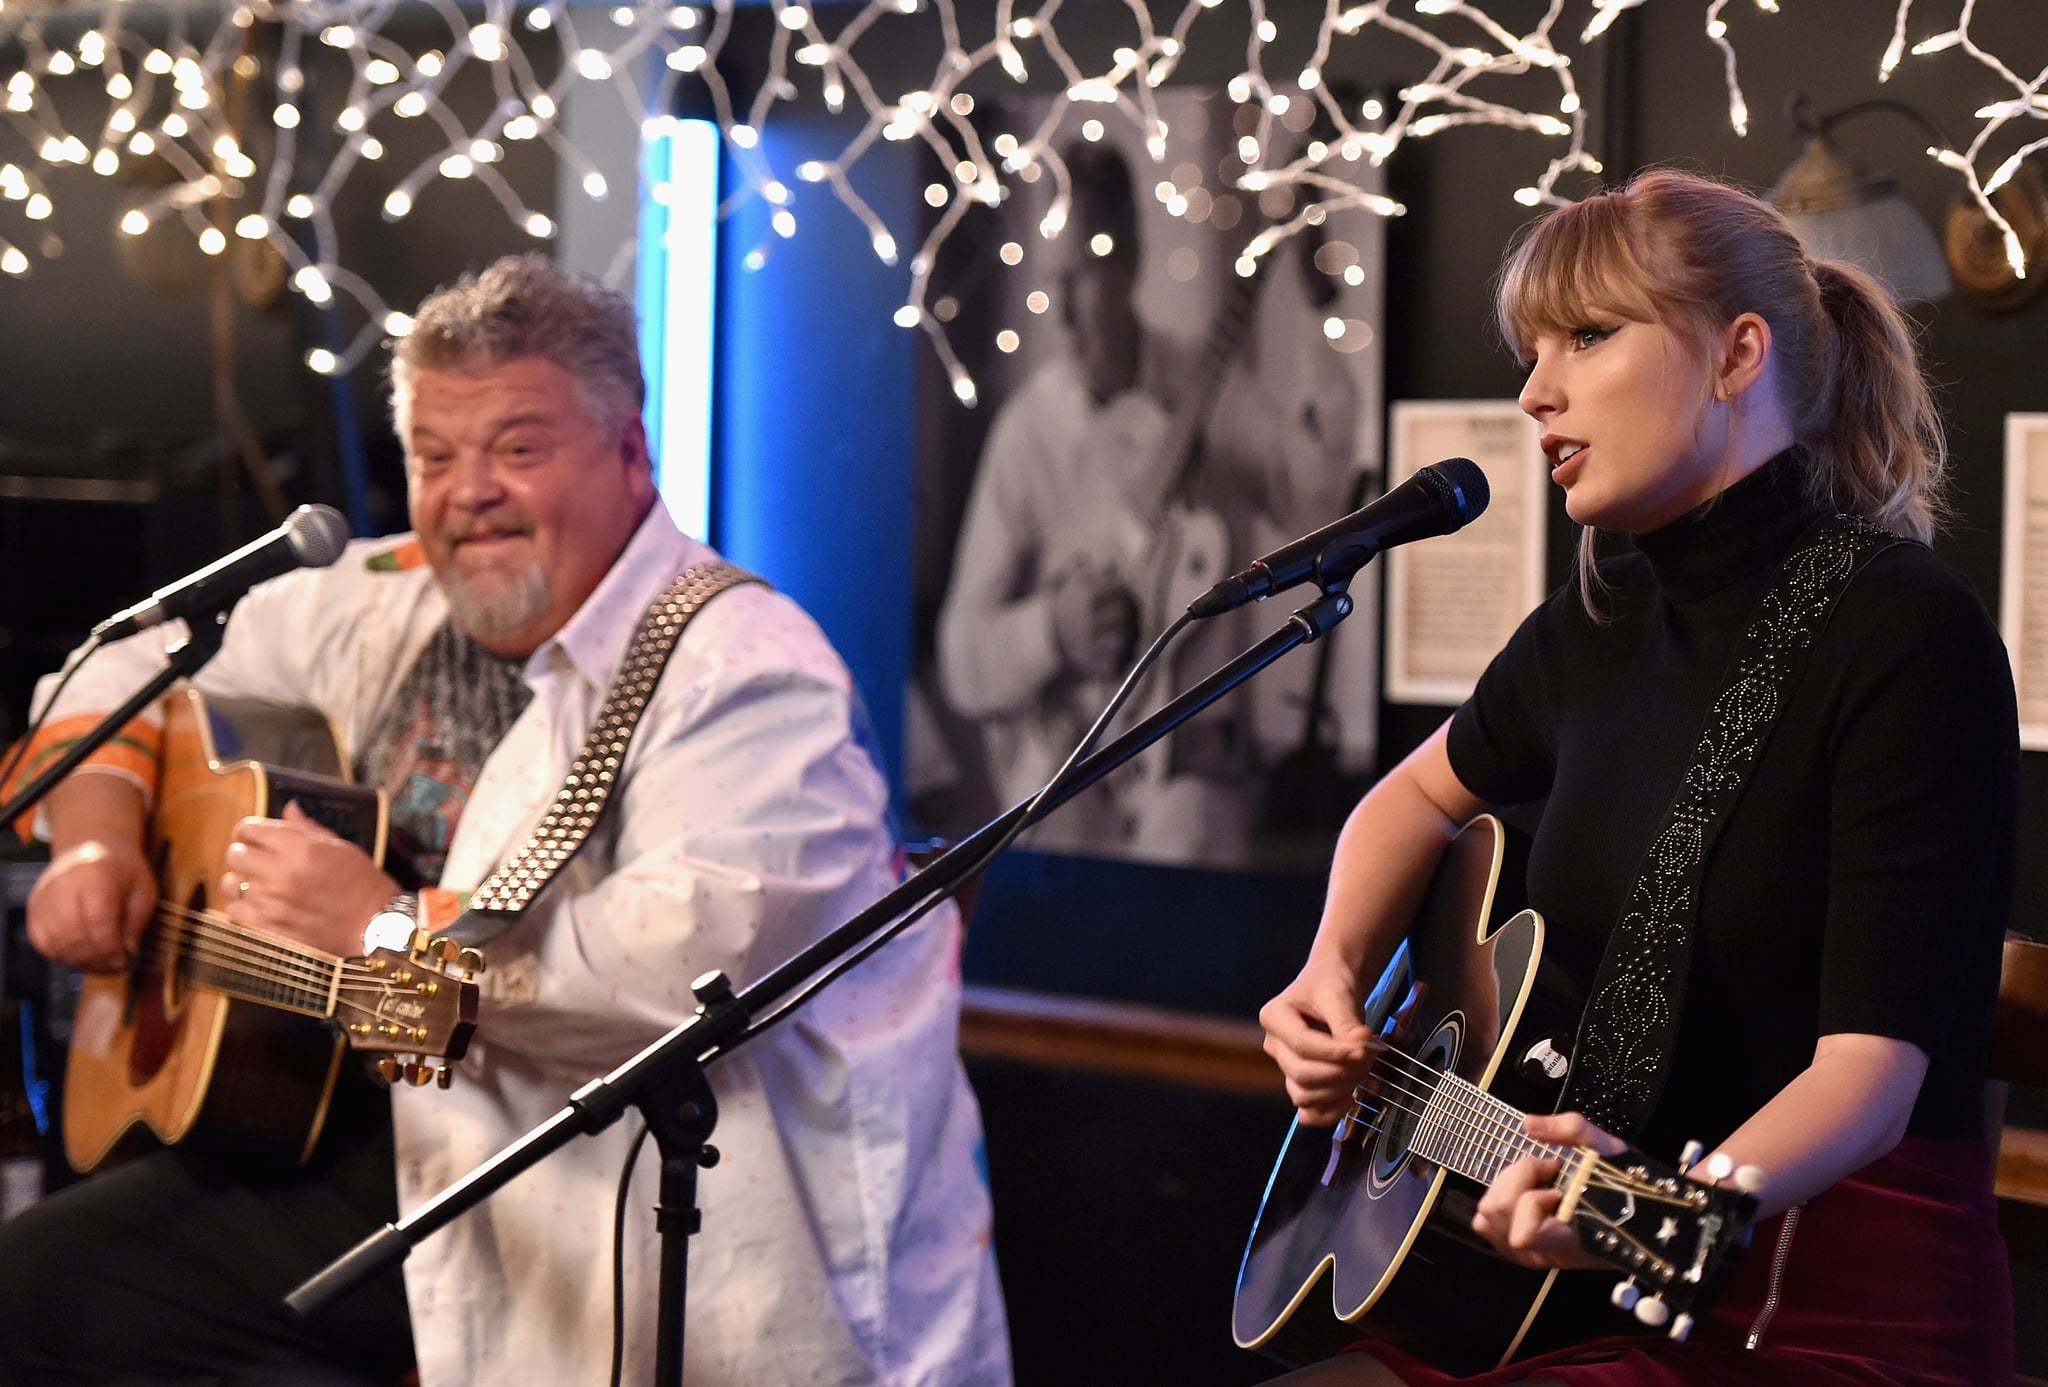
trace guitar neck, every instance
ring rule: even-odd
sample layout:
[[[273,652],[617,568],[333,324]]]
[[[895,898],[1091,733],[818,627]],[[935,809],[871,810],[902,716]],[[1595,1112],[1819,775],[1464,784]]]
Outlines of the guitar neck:
[[[341,958],[281,937],[247,928],[212,913],[174,911],[161,908],[151,939],[158,965],[181,984],[212,989],[241,1000],[323,1020],[335,1015],[344,962]]]
[[[1169,495],[1185,499],[1193,488],[1202,457],[1195,445],[1227,371],[1249,329],[1259,276],[1233,276],[1226,284],[1218,310],[1181,405],[1175,410],[1162,449],[1163,455],[1179,460]]]
[[[1418,1117],[1411,1149],[1425,1159],[1486,1185],[1510,1165],[1528,1156],[1570,1160],[1574,1149],[1537,1141],[1524,1130],[1525,1114],[1454,1074],[1441,1073]]]

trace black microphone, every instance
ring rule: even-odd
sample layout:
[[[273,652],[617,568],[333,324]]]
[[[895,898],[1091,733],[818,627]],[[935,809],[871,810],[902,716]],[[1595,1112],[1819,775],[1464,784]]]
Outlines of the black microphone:
[[[1480,515],[1489,503],[1489,488],[1483,471],[1471,460],[1457,456],[1426,467],[1380,497],[1338,521],[1284,545],[1212,587],[1187,608],[1195,618],[1211,617],[1312,580],[1327,591],[1348,579],[1385,548],[1456,531]]]
[[[112,616],[93,629],[92,636],[105,644],[175,619],[210,616],[223,612],[253,585],[299,567],[325,567],[339,557],[351,531],[340,513],[326,505],[301,505],[278,528],[175,583],[157,590],[150,598]]]

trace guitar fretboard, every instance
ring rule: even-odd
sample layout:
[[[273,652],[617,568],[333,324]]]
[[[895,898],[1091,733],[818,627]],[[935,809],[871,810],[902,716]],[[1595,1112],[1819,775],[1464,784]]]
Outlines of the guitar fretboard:
[[[187,986],[211,988],[234,998],[318,1018],[334,1014],[344,961],[331,955],[238,926],[220,916],[162,910],[147,942],[159,966]]]
[[[1419,1117],[1411,1148],[1419,1156],[1487,1185],[1506,1168],[1524,1157],[1537,1156],[1563,1160],[1571,1158],[1572,1149],[1538,1141],[1523,1130],[1524,1114],[1454,1074],[1441,1073]]]

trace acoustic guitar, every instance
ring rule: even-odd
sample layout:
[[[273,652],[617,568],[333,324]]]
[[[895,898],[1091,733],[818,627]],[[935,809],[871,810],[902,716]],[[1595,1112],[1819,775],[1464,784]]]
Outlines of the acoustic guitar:
[[[1700,1182],[1632,1150],[1615,1157],[1537,1142],[1522,1129],[1526,1111],[1555,1111],[1568,1071],[1580,1000],[1542,959],[1544,922],[1528,909],[1502,921],[1507,835],[1499,820],[1482,815],[1463,830],[1440,865],[1408,939],[1366,1006],[1366,1020],[1386,1042],[1370,1077],[1355,1090],[1352,1110],[1332,1128],[1293,1126],[1270,1179],[1241,1266],[1233,1306],[1234,1340],[1293,1365],[1316,1361],[1361,1338],[1378,1338],[1458,1375],[1485,1371],[1569,1338],[1545,1332],[1558,1274],[1521,1268],[1498,1257],[1470,1225],[1483,1188],[1506,1167],[1531,1154],[1562,1161],[1560,1219],[1574,1226],[1583,1245],[1627,1276],[1614,1287],[1613,1304],[1681,1339],[1747,1247],[1757,1205],[1750,1193]]]
[[[229,920],[216,897],[226,847],[242,817],[276,815],[291,801],[381,862],[387,823],[381,793],[347,783],[324,728],[310,736],[298,714],[210,706],[188,686],[166,698],[162,766],[149,838],[161,899],[127,973],[87,975],[77,1002],[64,1088],[64,1146],[71,1165],[82,1172],[149,1142],[204,1141],[258,1160],[304,1162],[319,1137],[348,1050],[374,1054],[382,1077],[420,1083],[451,1073],[426,1059],[459,1060],[475,1026],[481,957],[418,935],[409,954],[386,950],[347,959]],[[269,748],[334,774],[311,774],[247,758],[246,752]]]

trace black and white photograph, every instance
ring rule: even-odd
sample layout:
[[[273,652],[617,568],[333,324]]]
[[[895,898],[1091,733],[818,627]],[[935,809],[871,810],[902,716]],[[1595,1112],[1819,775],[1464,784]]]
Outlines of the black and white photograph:
[[[1258,555],[1351,509],[1379,487],[1383,230],[1379,217],[1356,208],[1298,225],[1295,189],[1243,187],[1257,125],[1219,93],[1161,93],[1162,158],[1122,109],[1073,102],[1047,143],[1061,169],[1024,183],[993,213],[1001,271],[987,280],[980,312],[1001,328],[980,378],[984,421],[968,418],[949,394],[924,419],[946,441],[985,427],[977,452],[944,445],[923,449],[929,493],[954,498],[958,509],[920,511],[920,576],[943,573],[936,610],[927,613],[907,730],[911,813],[925,829],[959,835],[1034,793],[1068,757],[1141,652],[1196,595]],[[1355,612],[1328,642],[1297,650],[1045,819],[1019,842],[1040,851],[1215,868],[1283,867],[1302,844],[1328,838],[1333,788],[1371,769],[1377,696],[1377,577],[1368,571],[1354,582]],[[1171,646],[1115,724],[1120,729],[1266,634],[1294,609],[1276,602],[1208,619]],[[1316,139],[1314,103],[1299,94],[1269,131],[1282,159]],[[1048,106],[1044,99],[1003,102],[993,136],[1042,130]],[[1266,255],[1245,258],[1248,244],[1293,224]],[[1377,186],[1377,172],[1362,158],[1350,164],[1362,189]]]

